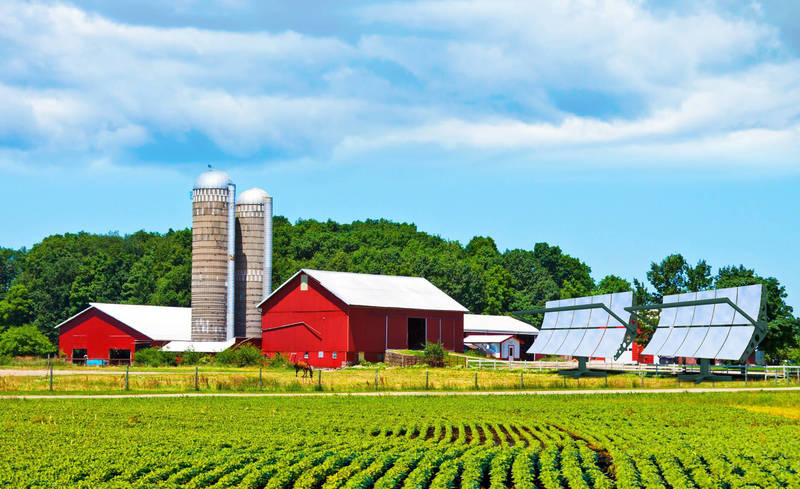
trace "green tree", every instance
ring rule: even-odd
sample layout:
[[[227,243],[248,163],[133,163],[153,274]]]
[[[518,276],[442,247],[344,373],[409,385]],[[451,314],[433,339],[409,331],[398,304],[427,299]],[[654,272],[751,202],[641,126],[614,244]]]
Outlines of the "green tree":
[[[43,356],[49,354],[55,353],[56,349],[46,336],[39,331],[34,325],[24,325],[10,328],[0,335],[0,356]]]
[[[0,299],[3,298],[12,285],[15,279],[23,267],[26,250],[15,250],[4,248],[0,248]]]
[[[24,285],[14,285],[8,291],[3,300],[0,300],[0,332],[12,326],[20,326],[28,323],[32,320],[33,312],[33,302],[30,298],[29,290]]]
[[[615,275],[608,275],[601,279],[598,283],[594,291],[594,295],[601,294],[609,294],[621,292],[627,292],[633,290],[631,283],[628,281]]]

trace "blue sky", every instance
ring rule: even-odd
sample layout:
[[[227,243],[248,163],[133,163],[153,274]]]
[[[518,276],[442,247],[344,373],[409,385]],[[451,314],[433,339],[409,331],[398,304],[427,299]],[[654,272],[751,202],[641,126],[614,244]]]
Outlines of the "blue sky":
[[[141,229],[159,231],[190,226],[189,192],[193,178],[209,164],[229,172],[242,190],[259,185],[275,196],[275,212],[290,218],[350,220],[379,217],[416,223],[422,230],[466,243],[473,235],[492,235],[501,249],[531,246],[545,240],[586,261],[598,279],[607,274],[643,278],[650,262],[679,251],[692,261],[704,258],[715,267],[741,263],[786,284],[792,305],[800,308],[800,262],[797,255],[800,176],[800,4],[793,2],[583,0],[550,2],[460,1],[383,2],[257,1],[10,2],[0,7],[0,246],[30,246],[49,234],[80,231],[129,233]]]

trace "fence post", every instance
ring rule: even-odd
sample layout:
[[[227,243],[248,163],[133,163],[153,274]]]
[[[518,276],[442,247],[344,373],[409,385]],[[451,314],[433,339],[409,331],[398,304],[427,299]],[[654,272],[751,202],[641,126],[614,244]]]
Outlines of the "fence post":
[[[375,375],[375,388],[377,391],[378,387],[378,378],[379,374],[377,369],[376,368]]]
[[[260,366],[259,369],[259,390],[261,390],[263,389],[262,372],[262,368],[264,368]]]
[[[129,390],[129,365],[126,365],[125,380],[125,389],[126,391]]]
[[[789,377],[787,374],[787,369],[785,365],[784,364],[783,370],[784,376],[786,380],[786,384],[789,385]]]
[[[196,366],[195,371],[195,391],[198,391],[199,389],[198,376],[198,366]]]
[[[642,371],[641,374],[641,386],[643,389],[644,385],[644,371]]]
[[[426,369],[425,376],[425,389],[428,390],[429,386],[429,373]]]
[[[523,375],[524,369],[521,373],[520,371],[520,389],[524,389],[524,379]]]
[[[318,389],[321,390],[321,378],[322,370],[318,370],[317,372],[318,378]]]
[[[49,359],[48,361],[49,365],[49,390],[53,392],[53,366]]]
[[[749,384],[748,383],[748,367],[746,364],[744,370],[745,381],[745,385]]]
[[[478,390],[478,373],[477,371],[475,372],[474,383],[475,389]]]
[[[778,372],[779,372],[777,368],[776,367],[774,375],[775,384],[777,387],[778,383]]]

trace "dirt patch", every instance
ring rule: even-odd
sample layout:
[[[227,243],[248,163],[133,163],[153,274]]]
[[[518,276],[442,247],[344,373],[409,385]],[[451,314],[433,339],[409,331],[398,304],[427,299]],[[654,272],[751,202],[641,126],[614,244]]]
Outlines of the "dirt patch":
[[[566,434],[575,440],[579,440],[585,443],[596,454],[598,459],[597,464],[604,474],[610,478],[616,481],[616,468],[614,464],[613,458],[607,449],[584,437],[562,427],[550,424],[550,426]]]

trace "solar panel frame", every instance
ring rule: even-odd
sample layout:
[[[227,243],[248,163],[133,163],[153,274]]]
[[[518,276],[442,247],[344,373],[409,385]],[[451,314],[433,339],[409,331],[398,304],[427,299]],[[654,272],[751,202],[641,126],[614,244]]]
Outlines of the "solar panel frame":
[[[740,360],[752,337],[755,331],[755,326],[732,326],[727,337],[725,342],[715,358],[721,360]]]
[[[657,328],[653,334],[650,340],[642,352],[643,355],[659,355],[660,350],[666,342],[672,331],[676,315],[677,308],[667,308],[660,311],[659,323]],[[679,294],[663,296],[662,303],[671,303],[678,302]]]
[[[556,354],[563,355],[572,355],[583,338],[586,332],[590,316],[591,309],[573,310],[573,315],[569,330],[564,341]],[[592,303],[591,296],[587,297],[575,298],[574,305],[587,305]]]
[[[573,311],[559,311],[556,326],[557,329],[554,330],[549,343],[545,347],[542,353],[552,355],[558,354],[560,348],[566,338],[568,332],[566,328],[570,328],[571,326]],[[564,299],[559,301],[555,307],[562,307],[574,305],[575,299]]]
[[[704,341],[709,332],[714,310],[714,304],[695,306],[691,324],[684,340],[680,346],[672,356],[681,357],[692,357]],[[696,300],[707,300],[715,298],[715,289],[696,292]]]
[[[706,336],[692,356],[696,358],[716,358],[723,345],[727,339],[734,316],[735,310],[728,304],[714,304],[714,310],[711,321],[711,325]],[[733,288],[717,289],[715,292],[715,298],[726,298],[732,300],[730,301],[736,304],[738,288],[734,287]]]

